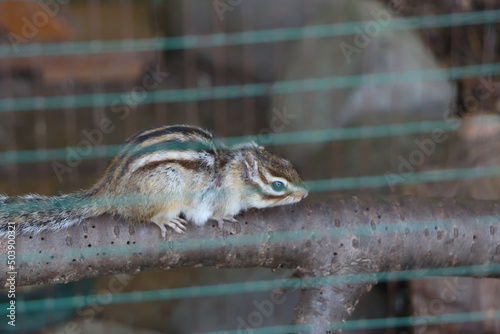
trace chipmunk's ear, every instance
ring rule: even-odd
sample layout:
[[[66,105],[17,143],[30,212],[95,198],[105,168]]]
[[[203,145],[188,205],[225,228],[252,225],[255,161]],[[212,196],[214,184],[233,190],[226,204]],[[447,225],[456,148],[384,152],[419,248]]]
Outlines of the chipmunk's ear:
[[[260,183],[260,180],[258,170],[258,164],[256,156],[251,152],[249,151],[245,153],[244,160],[247,170],[247,174],[249,179],[258,184]]]

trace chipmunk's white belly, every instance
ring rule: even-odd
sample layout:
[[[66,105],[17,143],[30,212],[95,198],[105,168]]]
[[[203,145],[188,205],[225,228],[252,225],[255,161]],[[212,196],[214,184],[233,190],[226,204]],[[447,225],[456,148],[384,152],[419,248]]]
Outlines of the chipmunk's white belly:
[[[212,216],[214,211],[215,205],[217,198],[217,194],[214,190],[209,190],[202,193],[196,194],[194,199],[188,210],[183,211],[185,215],[187,220],[192,222],[197,225],[200,226],[204,225]]]
[[[188,212],[184,212],[185,215],[187,220],[190,221],[199,226],[203,225],[209,220],[213,213],[213,207],[211,207],[205,203],[204,204],[203,202],[194,209]]]
[[[232,217],[238,214],[242,209],[240,201],[232,200],[228,199],[224,204],[224,206],[222,210],[220,210],[224,212],[222,217],[228,217],[228,216]]]
[[[232,217],[242,210],[240,201],[234,199],[234,196],[221,196],[221,192],[218,190],[212,190],[205,193],[197,198],[195,204],[191,210],[183,212],[188,220],[199,226],[203,225],[210,219],[218,219],[226,217]]]

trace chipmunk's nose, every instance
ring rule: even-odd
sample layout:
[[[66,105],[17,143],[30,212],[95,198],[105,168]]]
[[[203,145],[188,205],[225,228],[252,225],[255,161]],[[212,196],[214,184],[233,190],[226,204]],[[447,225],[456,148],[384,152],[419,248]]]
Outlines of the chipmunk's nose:
[[[293,189],[293,196],[296,198],[304,199],[305,198],[308,196],[309,191],[305,183],[301,182],[299,183],[297,183]]]

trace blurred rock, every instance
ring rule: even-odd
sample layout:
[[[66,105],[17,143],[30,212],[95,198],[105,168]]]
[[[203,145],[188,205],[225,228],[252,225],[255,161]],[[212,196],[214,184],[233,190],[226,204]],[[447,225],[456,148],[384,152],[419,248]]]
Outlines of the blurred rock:
[[[366,21],[366,25],[360,22],[355,29],[359,34],[319,39],[306,39],[295,42],[286,60],[287,65],[281,80],[298,80],[306,78],[333,78],[341,76],[362,76],[374,74],[438,69],[439,65],[414,31],[380,31],[382,26],[387,26],[397,14],[375,1],[339,1],[324,7],[319,16],[307,21],[308,25],[332,23],[332,19],[342,12],[344,21]],[[351,78],[346,83],[359,80],[353,87],[279,96],[274,99],[274,106],[278,109],[285,108],[296,117],[284,131],[297,131],[408,122],[443,118],[448,112],[450,103],[455,100],[455,85],[446,81],[414,81],[392,84],[380,79],[377,84],[365,77],[355,79]],[[309,144],[285,148],[283,153],[295,161],[301,161],[310,178],[324,178],[394,173],[398,167],[398,155],[407,156],[415,149],[414,140],[418,135],[364,140],[344,141],[335,143]]]

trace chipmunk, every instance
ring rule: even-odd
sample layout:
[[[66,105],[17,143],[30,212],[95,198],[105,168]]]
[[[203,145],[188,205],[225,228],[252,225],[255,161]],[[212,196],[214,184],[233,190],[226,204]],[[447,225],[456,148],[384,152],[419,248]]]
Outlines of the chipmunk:
[[[84,219],[105,214],[116,214],[132,221],[154,223],[160,228],[162,239],[166,238],[167,226],[179,233],[185,233],[187,220],[202,227],[210,218],[218,222],[218,227],[222,229],[224,221],[237,222],[233,217],[241,211],[251,208],[262,208],[295,203],[306,197],[308,193],[298,174],[290,162],[270,153],[253,142],[233,147],[227,147],[216,141],[211,133],[198,127],[186,125],[174,125],[147,130],[134,135],[126,141],[117,156],[112,160],[102,178],[92,188],[72,194],[53,197],[34,195],[15,197],[0,196],[0,236],[7,235],[8,225],[15,225],[16,233],[38,233],[45,230],[59,230],[79,223]]]

